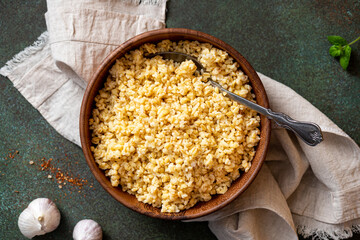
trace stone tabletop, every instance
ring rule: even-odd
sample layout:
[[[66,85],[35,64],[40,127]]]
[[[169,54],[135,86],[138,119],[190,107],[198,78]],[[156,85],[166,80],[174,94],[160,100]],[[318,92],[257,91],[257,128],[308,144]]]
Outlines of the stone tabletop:
[[[353,45],[353,52],[348,70],[344,71],[336,60],[328,54],[329,45],[326,35],[340,35],[350,41],[360,36],[360,1],[281,1],[226,0],[210,1],[170,0],[167,4],[167,27],[179,27],[195,29],[212,35],[230,44],[242,54],[256,70],[291,87],[323,112],[360,145],[360,43]],[[0,76],[0,239],[24,239],[17,226],[17,218],[30,201],[38,197],[47,197],[54,200],[60,210],[62,218],[60,226],[53,232],[33,239],[71,239],[73,227],[81,219],[90,218],[98,222],[104,230],[104,239],[216,239],[205,223],[188,223],[160,220],[141,215],[126,208],[106,193],[93,177],[86,163],[81,149],[58,134],[22,96],[12,85],[8,79]],[[46,0],[0,0],[0,67],[16,54],[35,41],[40,34],[46,30],[44,15],[46,11]],[[57,184],[56,175],[63,180],[66,184]],[[359,239],[360,235],[356,235],[351,239]],[[71,182],[70,177],[77,180]]]

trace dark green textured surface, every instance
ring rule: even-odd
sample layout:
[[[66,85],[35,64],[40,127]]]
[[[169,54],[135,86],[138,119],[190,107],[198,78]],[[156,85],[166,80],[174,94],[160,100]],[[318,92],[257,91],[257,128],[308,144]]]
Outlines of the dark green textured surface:
[[[169,0],[167,7],[167,27],[183,27],[203,31],[221,39],[234,47],[247,58],[256,70],[289,86],[315,105],[355,140],[359,145],[360,141],[360,71],[360,58],[359,43],[353,45],[353,52],[348,71],[343,71],[338,62],[328,55],[329,44],[326,39],[327,35],[338,34],[351,41],[360,35],[360,1],[251,1],[191,1]],[[30,201],[38,197],[47,197],[53,199],[60,209],[62,218],[59,228],[53,232],[37,239],[71,239],[72,230],[76,222],[84,218],[91,218],[100,223],[104,231],[105,239],[216,239],[205,223],[192,223],[172,222],[154,219],[135,213],[113,200],[96,182],[86,164],[81,149],[60,136],[21,95],[5,77],[0,78],[0,239],[23,239],[17,227],[17,217]],[[44,17],[46,10],[46,1],[0,0],[0,66],[2,66],[17,53],[32,43],[46,28]],[[73,176],[79,176],[87,180],[88,184],[81,189],[75,186],[65,185],[61,190],[53,179],[47,179],[49,172],[39,170],[40,159],[44,158],[53,158],[53,165]],[[34,165],[29,164],[30,159],[34,161]],[[18,151],[13,158],[8,157]]]

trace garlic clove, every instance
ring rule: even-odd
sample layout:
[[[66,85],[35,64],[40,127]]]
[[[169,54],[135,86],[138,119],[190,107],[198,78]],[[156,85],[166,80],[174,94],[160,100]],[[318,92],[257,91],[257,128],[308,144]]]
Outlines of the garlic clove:
[[[39,235],[43,235],[56,229],[59,225],[61,216],[59,211],[55,204],[50,199],[44,198],[39,198],[32,201],[28,206],[20,215],[18,221],[18,225],[21,232],[24,236],[31,239],[35,236]]]
[[[32,238],[37,235],[42,235],[46,233],[41,229],[41,225],[39,221],[35,218],[33,213],[30,209],[26,208],[19,216],[18,225],[21,232],[24,236],[31,239]]]
[[[96,222],[90,219],[86,219],[79,221],[74,228],[73,233],[73,239],[76,240],[101,240],[102,238],[102,230],[100,225]]]

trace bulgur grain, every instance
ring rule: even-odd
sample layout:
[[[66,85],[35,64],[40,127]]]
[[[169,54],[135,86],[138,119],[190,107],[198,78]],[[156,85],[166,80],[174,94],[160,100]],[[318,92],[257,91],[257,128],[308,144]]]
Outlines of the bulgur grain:
[[[92,133],[92,150],[96,162],[105,172],[114,187],[121,185],[123,190],[136,196],[138,200],[160,208],[162,212],[178,212],[191,207],[199,201],[209,201],[214,194],[224,194],[234,180],[240,176],[240,171],[249,171],[255,152],[255,147],[259,140],[259,128],[260,119],[257,113],[223,96],[218,89],[204,83],[209,76],[227,89],[243,97],[255,101],[246,75],[239,69],[239,65],[227,53],[208,44],[195,41],[172,42],[167,39],[157,44],[146,44],[118,59],[112,68],[103,88],[95,98],[95,107],[89,122]],[[159,56],[149,59],[145,58],[143,54],[170,51],[183,52],[196,57],[207,70],[202,75],[194,74],[197,66],[191,61],[186,61],[179,64],[169,60],[164,60]]]

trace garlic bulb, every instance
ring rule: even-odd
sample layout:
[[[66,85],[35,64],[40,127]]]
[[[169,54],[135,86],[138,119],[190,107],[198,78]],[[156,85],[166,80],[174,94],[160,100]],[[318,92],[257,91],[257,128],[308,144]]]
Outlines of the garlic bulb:
[[[76,225],[73,231],[73,239],[76,240],[101,240],[102,238],[102,230],[100,225],[96,222],[90,219],[86,219],[79,221]]]
[[[43,235],[56,229],[60,222],[60,213],[58,209],[54,203],[49,199],[45,198],[37,198],[31,202],[28,206],[20,215],[18,221],[18,225],[21,232],[24,236],[30,239],[37,235]]]

